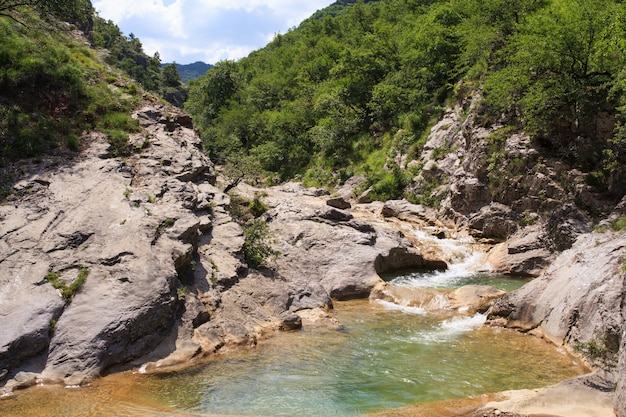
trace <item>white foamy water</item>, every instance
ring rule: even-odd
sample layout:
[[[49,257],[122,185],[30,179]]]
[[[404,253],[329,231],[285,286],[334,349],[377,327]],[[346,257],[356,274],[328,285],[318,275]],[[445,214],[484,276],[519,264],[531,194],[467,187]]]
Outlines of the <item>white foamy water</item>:
[[[474,330],[481,327],[486,321],[487,316],[483,314],[478,313],[472,316],[466,317],[459,316],[448,320],[443,321],[440,326],[442,330],[451,333],[462,333]]]
[[[424,308],[408,306],[402,305],[387,301],[383,300],[377,300],[378,303],[386,309],[394,311],[400,311],[407,314],[418,315],[426,315],[426,311]]]
[[[448,269],[444,271],[420,272],[406,274],[391,281],[392,283],[396,285],[414,288],[449,288],[457,286],[466,278],[477,274],[477,272],[484,268],[487,256],[487,253],[477,249],[476,245],[471,238],[461,239],[439,239],[421,230],[416,230],[413,235],[430,251],[436,256],[445,261],[448,265]]]

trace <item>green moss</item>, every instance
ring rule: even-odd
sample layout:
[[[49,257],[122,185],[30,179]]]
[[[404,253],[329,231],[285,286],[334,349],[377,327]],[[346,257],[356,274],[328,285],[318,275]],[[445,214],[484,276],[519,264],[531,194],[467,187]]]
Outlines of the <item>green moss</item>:
[[[76,294],[84,284],[90,272],[88,268],[78,264],[79,265],[72,265],[64,268],[58,272],[51,271],[43,278],[48,282],[56,289],[60,291],[60,294],[66,304],[70,304]],[[63,272],[70,269],[78,269],[78,277],[68,285],[60,279]]]

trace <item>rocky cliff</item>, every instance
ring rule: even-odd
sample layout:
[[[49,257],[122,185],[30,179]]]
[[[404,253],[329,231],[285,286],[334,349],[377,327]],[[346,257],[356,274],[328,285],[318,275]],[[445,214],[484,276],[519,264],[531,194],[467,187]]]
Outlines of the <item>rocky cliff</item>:
[[[397,230],[355,219],[351,213],[325,205],[325,200],[313,196],[321,192],[290,184],[270,190],[266,201],[273,207],[264,217],[277,237],[276,249],[281,253],[269,268],[253,271],[243,261],[244,234],[240,225],[229,215],[230,198],[214,186],[215,174],[188,119],[174,109],[148,101],[133,113],[143,130],[130,138],[135,153],[126,158],[112,158],[105,136],[94,132],[86,136],[87,149],[74,159],[50,158],[39,164],[23,163],[23,178],[13,186],[13,193],[0,208],[0,315],[4,326],[0,336],[0,378],[11,386],[28,385],[40,380],[79,384],[107,371],[142,365],[148,370],[176,365],[213,352],[227,345],[254,345],[267,329],[286,330],[302,327],[302,318],[322,317],[332,305],[331,297],[342,299],[366,296],[381,280],[378,274],[396,268],[430,266],[429,261]]]
[[[417,225],[437,236],[468,233],[492,248],[488,257],[491,270],[517,275],[540,276],[528,285],[496,302],[491,314],[492,322],[539,334],[557,344],[565,344],[603,371],[608,386],[617,386],[616,411],[624,410],[625,338],[624,232],[590,233],[591,218],[573,202],[590,190],[584,183],[567,192],[556,179],[568,170],[550,174],[552,166],[539,160],[532,147],[518,145],[526,139],[515,135],[502,139],[508,156],[501,161],[507,166],[519,150],[534,177],[515,176],[506,199],[490,184],[485,152],[487,131],[469,125],[458,108],[433,129],[423,157],[442,146],[453,148],[414,180],[413,187],[439,180],[435,193],[442,202],[440,211],[402,201],[354,205],[323,190],[290,183],[262,190],[241,184],[235,192],[248,201],[261,194],[270,210],[260,216],[269,226],[277,256],[256,271],[244,263],[245,238],[241,224],[232,214],[232,199],[215,186],[216,175],[187,116],[155,102],[146,101],[133,113],[143,130],[130,138],[134,151],[128,158],[112,158],[105,136],[94,132],[86,135],[87,149],[73,160],[52,156],[37,164],[28,162],[14,168],[23,175],[0,210],[0,315],[4,326],[0,336],[0,380],[10,389],[43,381],[79,384],[101,374],[134,367],[155,371],[183,365],[229,346],[249,346],[258,343],[268,331],[291,330],[327,321],[333,300],[363,297],[396,297],[379,276],[385,272],[408,268],[445,269],[447,263],[402,232],[407,224]],[[481,312],[500,294],[484,294],[479,291],[472,296],[490,301],[473,308]],[[624,215],[624,203],[613,212],[613,220]],[[337,195],[353,195],[344,187]],[[542,189],[551,194],[542,201]],[[595,204],[610,206],[601,199]]]

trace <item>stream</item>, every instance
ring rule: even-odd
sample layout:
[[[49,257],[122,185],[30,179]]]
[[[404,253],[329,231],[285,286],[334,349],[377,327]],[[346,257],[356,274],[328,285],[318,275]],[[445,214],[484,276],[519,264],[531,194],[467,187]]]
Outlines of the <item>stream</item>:
[[[585,372],[585,368],[564,351],[534,337],[503,329],[482,326],[487,316],[482,314],[466,315],[448,311],[444,313],[382,301],[359,300],[347,302],[336,302],[334,314],[341,324],[340,330],[321,327],[304,328],[300,331],[273,334],[254,348],[231,351],[193,368],[173,373],[146,375],[130,372],[105,377],[86,388],[35,387],[0,401],[2,416],[33,415],[98,416],[109,415],[189,415],[304,416],[354,416],[416,404],[461,398],[513,389],[534,388],[550,385]],[[491,285],[508,292],[524,284],[524,280],[493,275],[485,272],[483,254],[475,251],[467,243],[445,239],[434,243],[452,266],[445,272],[410,272],[384,277],[391,284],[407,288],[446,289],[471,284]]]

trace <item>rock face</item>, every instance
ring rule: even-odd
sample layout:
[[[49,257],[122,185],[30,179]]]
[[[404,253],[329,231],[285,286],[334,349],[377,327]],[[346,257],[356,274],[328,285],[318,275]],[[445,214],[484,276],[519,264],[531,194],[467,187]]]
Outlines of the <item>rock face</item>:
[[[615,409],[618,417],[626,417],[626,339],[626,302],[624,302],[622,306],[622,330],[620,354],[616,372],[619,377],[616,386],[616,390]],[[626,282],[621,292],[626,294]]]
[[[198,139],[190,128],[177,125],[172,129],[159,121],[165,118],[165,108],[150,105],[135,113],[145,130],[131,140],[138,143],[138,153],[124,159],[107,157],[108,144],[104,135],[90,134],[88,150],[74,160],[51,166],[17,184],[10,204],[0,206],[0,273],[2,289],[0,296],[0,314],[3,323],[0,335],[0,367],[8,376],[25,367],[52,379],[70,378],[68,382],[73,383],[100,373],[103,369],[138,358],[157,345],[174,323],[179,306],[177,291],[179,270],[187,263],[197,244],[199,230],[203,222],[201,213],[193,213],[199,203],[196,182],[209,181],[213,167],[199,149]],[[58,291],[44,278],[51,271],[69,287],[78,268],[84,268],[89,275],[70,301],[61,299]],[[24,362],[38,355],[37,361]]]
[[[588,233],[579,237],[572,248],[560,254],[543,275],[521,288],[496,301],[490,317],[496,321],[504,318],[506,326],[537,332],[559,345],[565,344],[582,352],[593,365],[605,369],[617,383],[618,387],[623,387],[626,376],[624,372],[624,335],[625,273],[623,267],[626,257],[626,232]],[[623,389],[618,391],[616,411],[620,417],[624,415],[624,405]]]
[[[286,279],[294,281],[303,279],[307,282],[318,282],[323,286],[331,297],[339,300],[367,297],[375,286],[382,281],[379,274],[407,268],[425,268],[431,265],[401,232],[382,225],[374,225],[356,218],[350,212],[334,208],[314,200],[309,200],[309,204],[293,197],[299,192],[290,187],[283,187],[281,192],[269,194],[267,201],[273,208],[266,215],[272,231],[279,238],[276,247],[281,254],[275,261],[278,273]]]
[[[434,266],[444,268],[446,263],[424,258],[405,236],[381,218],[374,224],[355,218],[353,214],[335,206],[349,208],[345,203],[326,204],[329,192],[290,184],[268,190],[267,202],[272,208],[264,217],[276,239],[274,246],[281,253],[269,268],[251,271],[243,261],[244,233],[228,212],[231,199],[214,186],[215,176],[212,164],[204,155],[190,120],[172,108],[147,102],[134,113],[143,130],[129,138],[134,152],[126,158],[112,158],[105,135],[92,133],[84,138],[88,148],[75,160],[47,162],[14,186],[14,193],[0,209],[0,384],[32,386],[39,379],[77,385],[104,372],[135,366],[155,370],[187,363],[192,358],[208,355],[225,346],[254,345],[267,330],[291,330],[300,328],[303,322],[318,322],[332,306],[332,299],[366,297],[381,280],[379,274],[397,269]]]

